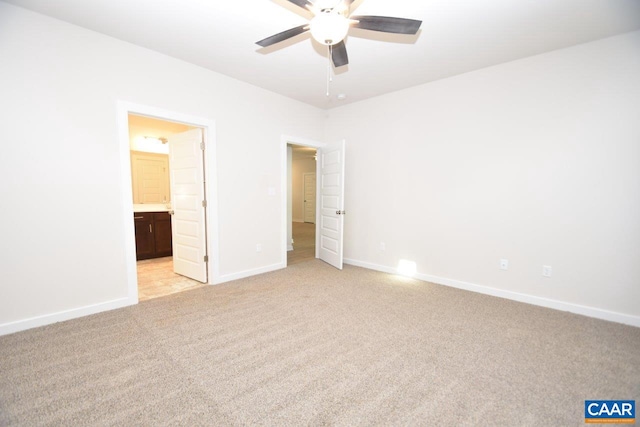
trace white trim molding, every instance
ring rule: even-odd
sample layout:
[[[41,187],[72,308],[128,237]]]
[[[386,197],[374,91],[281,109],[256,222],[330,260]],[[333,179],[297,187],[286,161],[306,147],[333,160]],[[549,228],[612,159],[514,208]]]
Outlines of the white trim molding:
[[[562,311],[569,312],[594,318],[633,326],[640,327],[640,316],[637,316],[586,306],[551,299],[494,288],[487,286],[431,275],[416,273],[413,278],[423,281],[483,294]],[[397,269],[392,267],[380,265],[363,261],[345,258],[343,263],[355,266],[383,272],[391,274],[398,274]]]
[[[136,301],[132,302],[129,298],[123,298],[105,302],[58,312],[34,317],[7,323],[0,325],[0,336],[22,331],[33,328],[47,325],[107,311],[124,307],[137,303],[137,296]]]
[[[219,276],[213,284],[220,284],[249,277],[282,269],[287,267],[285,263],[278,263],[254,269],[247,270],[235,273],[231,273],[226,275]]]

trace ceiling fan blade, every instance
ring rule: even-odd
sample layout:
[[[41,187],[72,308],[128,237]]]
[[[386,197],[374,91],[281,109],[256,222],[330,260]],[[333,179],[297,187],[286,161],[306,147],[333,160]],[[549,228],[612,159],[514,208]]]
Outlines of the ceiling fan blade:
[[[302,8],[307,8],[307,5],[312,4],[307,0],[287,0],[287,1],[296,5]]]
[[[351,16],[350,19],[360,21],[352,26],[361,29],[383,32],[402,34],[408,34],[412,35],[416,34],[421,25],[422,21],[410,19],[392,17],[378,16]]]
[[[346,47],[344,41],[342,41],[332,46],[331,51],[332,55],[332,60],[334,67],[338,67],[343,66],[348,64],[348,57]]]
[[[257,42],[255,43],[263,47],[267,47],[306,32],[309,30],[308,23],[282,32],[271,36]]]

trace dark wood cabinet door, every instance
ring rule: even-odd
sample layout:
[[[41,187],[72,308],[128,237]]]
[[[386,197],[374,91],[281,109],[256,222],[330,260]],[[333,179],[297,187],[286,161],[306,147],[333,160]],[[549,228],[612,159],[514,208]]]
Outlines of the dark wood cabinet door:
[[[150,258],[154,257],[155,251],[153,228],[153,215],[146,213],[136,213],[134,216],[136,248],[136,256],[138,260]]]
[[[171,215],[163,212],[164,213],[154,213],[154,222],[155,244],[155,253],[157,257],[164,256],[172,256],[172,238]]]

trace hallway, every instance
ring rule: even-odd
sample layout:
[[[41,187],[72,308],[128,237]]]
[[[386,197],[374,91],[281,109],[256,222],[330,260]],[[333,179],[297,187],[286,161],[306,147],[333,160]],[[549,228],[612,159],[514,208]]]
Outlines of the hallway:
[[[315,231],[316,225],[312,223],[305,223],[293,222],[293,235],[294,245],[293,243],[294,250],[287,252],[287,265],[291,265],[315,259]]]

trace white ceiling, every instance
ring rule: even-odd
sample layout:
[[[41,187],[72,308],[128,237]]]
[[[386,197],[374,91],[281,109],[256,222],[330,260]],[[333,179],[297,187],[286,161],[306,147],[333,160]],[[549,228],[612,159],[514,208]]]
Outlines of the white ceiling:
[[[304,34],[266,49],[259,48],[255,42],[273,34],[305,23],[310,14],[284,0],[4,0],[9,3],[29,9],[163,53],[321,108],[331,108],[397,90],[529,56],[635,30],[640,29],[640,0],[355,0],[356,14],[391,16],[423,20],[422,28],[416,36],[398,36],[353,29],[346,41],[350,64],[337,70],[327,98],[326,91],[327,64],[326,49]],[[336,98],[341,92],[348,96],[343,102]]]

